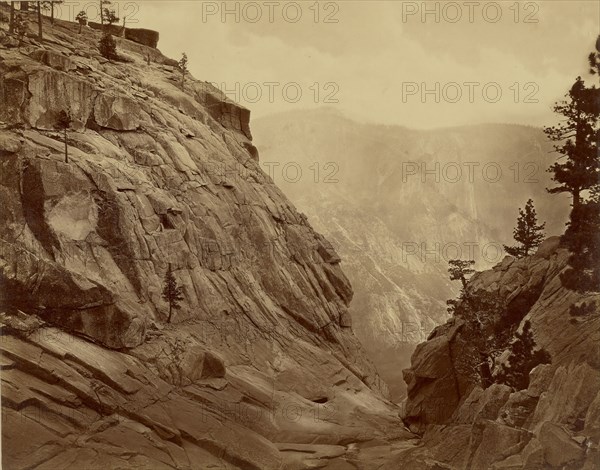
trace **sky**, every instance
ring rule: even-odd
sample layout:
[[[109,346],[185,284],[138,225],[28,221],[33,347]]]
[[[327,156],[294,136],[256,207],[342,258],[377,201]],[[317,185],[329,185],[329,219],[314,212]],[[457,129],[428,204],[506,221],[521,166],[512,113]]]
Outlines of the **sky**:
[[[195,78],[213,83],[234,100],[251,109],[253,119],[284,111],[325,106],[333,108],[358,121],[422,129],[489,122],[515,123],[539,126],[553,124],[552,104],[563,96],[579,74],[592,83],[599,80],[587,74],[587,56],[593,49],[600,30],[600,1],[467,1],[447,2],[345,0],[341,1],[237,1],[166,1],[114,2],[118,16],[127,16],[128,26],[154,29],[160,32],[159,49],[169,57],[179,58],[184,50],[189,58],[189,69]]]

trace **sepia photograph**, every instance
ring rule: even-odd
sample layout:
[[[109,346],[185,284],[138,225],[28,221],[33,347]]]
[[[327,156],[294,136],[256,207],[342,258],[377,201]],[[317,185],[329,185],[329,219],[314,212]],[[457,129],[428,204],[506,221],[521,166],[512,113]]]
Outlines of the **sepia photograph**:
[[[600,470],[600,0],[294,0],[56,0],[52,1],[0,1],[0,470]]]

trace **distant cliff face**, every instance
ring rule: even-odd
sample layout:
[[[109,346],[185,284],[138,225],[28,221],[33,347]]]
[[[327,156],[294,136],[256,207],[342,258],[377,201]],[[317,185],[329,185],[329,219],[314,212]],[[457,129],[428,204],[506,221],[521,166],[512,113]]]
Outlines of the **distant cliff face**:
[[[2,285],[3,373],[4,463],[11,468],[33,467],[47,461],[50,468],[113,468],[129,465],[142,468],[197,468],[194,462],[248,469],[278,468],[288,455],[299,458],[293,445],[336,444],[407,435],[391,404],[384,399],[385,389],[352,332],[348,308],[353,292],[331,244],[316,232],[261,169],[249,129],[249,111],[232,102],[215,89],[188,76],[183,91],[179,87],[180,75],[157,50],[117,37],[118,51],[124,61],[110,63],[97,54],[99,33],[57,20],[53,28],[46,21],[43,45],[27,37],[19,51],[15,39],[0,31],[0,155],[2,167],[0,186],[0,272]],[[184,295],[172,325],[166,324],[168,307],[161,295],[169,265]],[[62,110],[71,116],[65,162],[63,132],[56,129]],[[40,409],[43,415],[38,421],[25,418]],[[290,449],[279,450],[276,443],[289,443]]]
[[[519,328],[527,321],[531,322],[535,343],[550,353],[551,363],[538,366],[531,371],[528,389],[517,391],[503,384],[495,384],[484,390],[465,375],[460,362],[469,338],[464,332],[465,321],[457,317],[434,330],[427,342],[418,346],[412,358],[412,367],[404,372],[408,387],[408,398],[405,405],[404,418],[411,428],[424,433],[424,449],[409,452],[387,468],[418,468],[419,462],[428,461],[458,469],[503,468],[527,469],[558,468],[595,468],[599,460],[600,420],[600,297],[597,293],[580,294],[564,289],[558,276],[565,270],[569,253],[558,246],[558,238],[546,240],[536,255],[520,260],[508,258],[491,270],[477,274],[469,284],[469,290],[490,292],[523,317]],[[572,306],[587,305],[587,315],[575,317],[569,314]]]
[[[476,259],[478,269],[485,269],[503,260],[501,246],[511,242],[512,228],[506,221],[516,220],[518,207],[523,207],[528,198],[533,198],[541,220],[546,220],[548,234],[562,234],[568,210],[568,198],[549,201],[544,187],[550,186],[548,168],[551,149],[540,129],[507,125],[490,125],[421,131],[397,127],[360,124],[345,118],[336,112],[323,110],[287,113],[258,120],[253,128],[263,167],[272,171],[276,181],[306,215],[313,225],[330,239],[338,252],[355,292],[350,308],[354,329],[390,386],[393,398],[400,401],[405,391],[400,369],[408,366],[410,355],[416,344],[424,340],[434,326],[447,320],[446,300],[455,297],[458,286],[448,281],[447,260],[453,258]]]

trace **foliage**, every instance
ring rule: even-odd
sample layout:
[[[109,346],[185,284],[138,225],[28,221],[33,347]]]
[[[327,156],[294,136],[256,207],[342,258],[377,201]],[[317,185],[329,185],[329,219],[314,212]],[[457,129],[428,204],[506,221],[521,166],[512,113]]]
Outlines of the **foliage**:
[[[460,331],[460,337],[464,345],[459,353],[455,358],[455,368],[460,375],[485,388],[493,383],[492,371],[497,357],[502,351],[511,335],[511,330],[506,330],[500,334],[495,330],[496,322],[505,310],[505,306],[496,294],[485,291],[478,291],[470,296],[468,301],[457,301],[455,305],[455,317],[463,321],[463,325]]]
[[[65,110],[61,110],[58,116],[57,122],[55,128],[63,130],[64,134],[64,144],[65,162],[68,163],[68,147],[67,134],[67,130],[70,126],[72,121],[70,116]]]
[[[600,168],[597,150],[598,124],[600,113],[600,89],[586,87],[581,77],[578,77],[566,96],[567,100],[556,103],[554,111],[566,119],[558,125],[545,128],[544,131],[550,140],[555,142],[554,148],[565,160],[561,162],[557,161],[548,170],[553,173],[552,179],[559,185],[547,190],[551,193],[568,192],[572,194],[574,208],[581,204],[581,193],[599,184]]]
[[[172,316],[172,309],[180,309],[180,302],[184,299],[181,287],[179,287],[174,276],[170,263],[168,269],[165,275],[164,284],[162,295],[163,299],[169,304],[169,313],[167,322],[170,323]]]
[[[103,24],[108,24],[109,26],[119,21],[119,17],[116,16],[115,10],[109,10],[108,8],[104,8],[103,11],[102,15],[103,19]]]
[[[561,241],[562,245],[569,249],[571,253],[568,262],[569,268],[560,275],[563,286],[571,290],[579,292],[600,292],[600,198],[595,191],[592,198],[573,209],[568,227]]]
[[[528,321],[524,323],[522,333],[516,332],[515,339],[511,344],[509,349],[510,353],[508,359],[508,363],[504,365],[496,377],[496,381],[510,386],[518,390],[526,389],[529,385],[529,374],[533,368],[541,364],[547,364],[551,362],[551,358],[548,352],[543,349],[536,349],[536,344],[533,335],[530,322]]]
[[[517,258],[521,258],[530,254],[532,250],[538,247],[544,239],[544,233],[545,223],[537,226],[537,215],[532,200],[528,199],[524,211],[519,207],[519,216],[517,220],[517,226],[513,232],[514,239],[521,245],[515,246],[503,246],[507,253]]]
[[[88,18],[86,12],[82,10],[77,15],[75,19],[79,24],[79,32],[80,34],[82,30],[82,26],[88,25],[87,24]]]
[[[16,14],[14,18],[14,32],[19,40],[19,46],[20,46],[28,29],[27,23],[20,14]]]
[[[188,58],[186,53],[184,51],[181,58],[178,62],[178,66],[180,71],[182,75],[181,82],[181,86],[182,90],[184,88],[185,76],[188,71]]]
[[[118,57],[116,47],[116,42],[113,37],[110,33],[105,33],[100,40],[99,45],[99,50],[102,56],[109,60],[116,60]]]

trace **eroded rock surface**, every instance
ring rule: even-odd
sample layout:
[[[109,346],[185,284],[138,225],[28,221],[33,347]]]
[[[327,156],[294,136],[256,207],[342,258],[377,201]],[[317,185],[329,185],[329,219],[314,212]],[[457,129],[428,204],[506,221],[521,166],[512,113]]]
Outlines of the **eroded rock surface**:
[[[3,458],[6,468],[191,468],[276,469],[310,460],[310,465],[353,457],[353,450],[372,442],[380,459],[389,446],[400,446],[410,436],[385,396],[386,389],[352,333],[348,308],[353,292],[332,246],[314,230],[260,168],[249,128],[250,113],[213,87],[187,76],[183,92],[173,62],[155,49],[116,37],[122,61],[111,63],[99,57],[96,47],[100,32],[57,20],[54,28],[45,22],[44,44],[26,38],[21,48],[0,31],[0,165],[0,270],[2,286],[2,336]],[[168,306],[162,297],[163,279],[170,264],[185,299],[167,325]],[[63,133],[55,129],[60,111],[67,111],[72,119],[65,162]]]
[[[405,468],[500,469],[586,469],[597,468],[600,457],[598,448],[600,423],[598,409],[600,393],[600,318],[598,314],[599,296],[593,293],[581,294],[564,289],[558,276],[565,270],[568,253],[558,245],[558,238],[551,238],[542,245],[536,255],[520,260],[508,258],[491,270],[476,274],[469,284],[469,289],[491,291],[508,302],[509,308],[519,309],[524,316],[522,322],[531,321],[536,343],[551,353],[552,363],[538,366],[531,371],[529,387],[519,392],[505,385],[495,384],[484,390],[468,381],[456,365],[465,339],[460,335],[462,319],[456,318],[434,330],[428,341],[418,347],[413,356],[411,369],[405,371],[409,393],[404,412],[404,419],[411,429],[424,435],[421,446],[408,451],[384,468]],[[584,303],[594,306],[592,311],[582,318],[569,315],[571,306]]]

